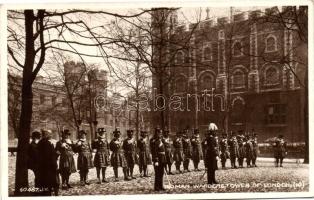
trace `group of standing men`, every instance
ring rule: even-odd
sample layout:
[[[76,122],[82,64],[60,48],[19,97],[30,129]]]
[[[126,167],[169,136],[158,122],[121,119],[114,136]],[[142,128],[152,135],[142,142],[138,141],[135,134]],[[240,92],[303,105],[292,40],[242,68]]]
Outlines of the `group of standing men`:
[[[219,143],[220,151],[220,155],[222,167],[222,169],[226,169],[226,163],[227,159],[230,159],[231,164],[231,168],[239,168],[237,167],[243,168],[243,163],[245,158],[246,160],[247,167],[257,167],[256,162],[256,161],[258,154],[258,149],[257,134],[255,134],[252,130],[252,133],[244,136],[241,132],[237,135],[235,133],[231,132],[229,139],[226,134],[222,134],[222,138]],[[237,160],[238,161],[238,167],[237,165]]]
[[[97,132],[98,136],[91,144],[86,140],[86,131],[79,131],[79,137],[78,141],[74,143],[70,138],[71,134],[69,130],[64,130],[60,141],[54,143],[52,139],[52,133],[50,130],[36,131],[32,133],[32,140],[28,149],[28,168],[34,172],[35,178],[35,187],[43,190],[41,195],[58,195],[60,182],[59,173],[61,176],[62,189],[72,188],[69,182],[70,175],[78,170],[80,175],[80,181],[81,185],[89,185],[88,178],[89,169],[95,167],[96,169],[98,184],[107,183],[106,174],[107,167],[112,166],[114,171],[115,181],[119,181],[118,177],[118,168],[122,167],[124,176],[124,180],[128,181],[135,178],[133,174],[135,164],[139,164],[139,169],[142,177],[148,177],[147,165],[151,164],[151,154],[149,148],[149,144],[146,131],[141,131],[141,137],[137,142],[133,137],[133,130],[127,130],[127,137],[123,141],[120,137],[121,133],[117,128],[113,133],[113,138],[109,144],[105,136],[106,130],[100,127]],[[73,155],[78,152],[77,163],[76,167]],[[93,161],[93,152],[96,152]]]
[[[176,173],[190,172],[189,165],[192,159],[195,171],[200,171],[199,166],[200,161],[204,160],[205,169],[207,173],[208,184],[216,184],[215,172],[218,168],[217,162],[221,159],[222,169],[226,169],[226,162],[229,158],[231,163],[231,168],[238,168],[236,162],[238,160],[238,165],[241,169],[245,158],[247,167],[256,167],[256,160],[258,153],[257,135],[253,134],[245,136],[241,133],[237,135],[233,133],[228,137],[224,133],[219,141],[217,134],[217,130],[206,130],[205,137],[202,141],[198,129],[194,129],[191,137],[189,137],[189,130],[178,131],[173,141],[169,136],[169,129],[162,130],[156,127],[154,136],[149,140],[147,131],[141,131],[140,138],[136,141],[133,137],[133,130],[127,130],[127,137],[121,140],[121,132],[117,129],[113,131],[113,139],[108,143],[106,137],[106,130],[103,128],[98,128],[97,137],[91,144],[86,140],[86,131],[79,131],[79,137],[78,141],[74,143],[70,138],[71,134],[69,130],[63,130],[61,140],[54,144],[51,137],[51,131],[33,132],[29,150],[29,160],[28,168],[34,171],[35,177],[35,187],[46,189],[45,194],[51,195],[53,191],[55,195],[58,195],[60,181],[59,174],[61,175],[62,189],[67,189],[72,187],[69,183],[69,179],[71,174],[79,170],[81,185],[89,185],[88,178],[89,169],[95,167],[97,175],[97,183],[107,183],[106,174],[106,170],[109,166],[113,167],[114,177],[114,181],[119,181],[118,170],[119,167],[123,168],[124,180],[128,181],[135,178],[133,173],[135,164],[138,164],[141,177],[148,177],[147,165],[153,164],[155,172],[155,184],[154,189],[157,191],[164,190],[163,183],[164,172],[173,176],[172,167],[173,162],[176,169]],[[276,166],[282,166],[286,144],[281,136],[274,144],[275,150]],[[78,153],[76,169],[74,158],[74,153]],[[96,152],[93,160],[92,152]]]

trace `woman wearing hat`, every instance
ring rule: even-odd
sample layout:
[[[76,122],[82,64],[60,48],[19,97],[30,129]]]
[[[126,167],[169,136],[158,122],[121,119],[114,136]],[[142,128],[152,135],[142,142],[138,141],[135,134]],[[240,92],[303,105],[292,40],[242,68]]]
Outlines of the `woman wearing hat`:
[[[87,182],[89,169],[93,167],[92,158],[92,150],[90,144],[86,139],[86,135],[87,133],[83,130],[82,129],[79,133],[79,139],[77,143],[76,144],[76,151],[78,152],[77,165],[80,175],[80,181],[83,186],[86,184],[89,185],[88,180]]]
[[[112,152],[111,157],[111,164],[113,167],[114,172],[115,176],[115,181],[118,181],[118,167],[123,167],[124,179],[125,180],[127,181],[131,179],[127,176],[127,163],[122,147],[122,141],[120,138],[120,131],[117,129],[113,132],[114,136],[109,145]]]
[[[67,129],[63,131],[61,140],[57,142],[56,146],[56,150],[59,155],[60,155],[59,166],[59,170],[61,175],[62,181],[62,189],[65,189],[72,188],[70,184],[69,183],[69,178],[71,174],[72,173],[76,172],[76,169],[73,154],[74,156],[74,151],[72,150],[76,147],[75,146],[71,140],[70,137],[71,134],[69,130],[67,130]]]
[[[106,179],[106,169],[110,164],[110,156],[109,145],[107,141],[105,136],[106,130],[103,128],[98,128],[98,135],[97,139],[94,140],[92,144],[92,149],[96,149],[96,153],[94,159],[94,166],[96,167],[98,182],[100,185],[103,181],[105,183],[109,182]],[[102,182],[100,177],[100,170],[102,173]]]

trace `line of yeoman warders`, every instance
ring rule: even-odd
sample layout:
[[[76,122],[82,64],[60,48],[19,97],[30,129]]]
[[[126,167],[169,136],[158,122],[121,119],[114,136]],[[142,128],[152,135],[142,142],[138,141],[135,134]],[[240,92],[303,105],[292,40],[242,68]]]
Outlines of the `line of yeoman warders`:
[[[207,130],[205,139],[201,141],[198,129],[193,129],[191,138],[189,135],[189,130],[178,131],[175,138],[172,140],[167,129],[163,130],[157,127],[153,136],[150,140],[146,131],[140,131],[140,138],[136,141],[133,135],[133,130],[127,130],[127,138],[121,139],[121,133],[118,128],[113,131],[113,139],[109,142],[105,138],[106,130],[103,128],[98,128],[97,132],[98,136],[90,145],[86,138],[86,133],[83,129],[79,131],[79,138],[77,142],[73,142],[70,138],[71,134],[69,130],[63,130],[61,140],[53,143],[51,130],[34,131],[32,134],[32,140],[29,147],[28,161],[28,168],[34,172],[35,178],[35,188],[44,188],[42,195],[58,195],[60,181],[59,174],[61,177],[61,188],[65,190],[73,187],[70,184],[70,175],[78,170],[80,175],[80,185],[89,185],[88,173],[90,169],[96,167],[97,181],[98,184],[107,183],[106,171],[108,167],[112,167],[114,174],[114,181],[119,181],[118,168],[122,167],[125,182],[135,178],[133,173],[135,164],[139,166],[140,177],[149,177],[147,166],[152,164],[154,168],[155,183],[154,188],[156,191],[165,190],[163,183],[163,176],[173,175],[177,174],[190,172],[189,164],[192,160],[194,167],[194,171],[200,171],[199,166],[200,161],[204,159],[205,171],[202,177],[207,173],[207,178],[208,184],[216,184],[218,183],[215,177],[215,172],[218,168],[217,162],[220,160],[223,169],[226,169],[226,161],[230,158],[231,168],[243,168],[244,159],[247,167],[257,167],[256,162],[258,151],[257,134],[252,133],[247,135],[231,133],[230,135],[224,134],[219,139],[216,133],[218,129],[214,123],[210,123]],[[286,153],[286,143],[281,134],[274,143],[274,155],[276,159],[276,167],[281,166]],[[77,166],[75,165],[74,158],[74,153],[78,153],[77,162]],[[172,172],[172,164],[175,165],[176,172]],[[93,151],[95,154],[93,159]]]

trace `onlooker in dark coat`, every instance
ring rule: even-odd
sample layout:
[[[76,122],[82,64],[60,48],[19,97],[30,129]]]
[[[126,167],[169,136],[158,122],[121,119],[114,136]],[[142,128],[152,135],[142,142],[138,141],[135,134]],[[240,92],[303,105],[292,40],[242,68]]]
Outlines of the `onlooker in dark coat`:
[[[39,160],[39,185],[40,187],[43,191],[42,195],[45,196],[51,196],[53,191],[55,196],[58,196],[59,186],[60,182],[58,172],[58,164],[57,166],[58,155],[56,151],[55,146],[52,140],[52,134],[50,130],[46,130],[48,131],[42,131],[42,134],[43,138],[38,142]]]
[[[28,169],[30,169],[33,171],[35,178],[34,183],[35,181],[35,187],[38,188],[39,186],[39,156],[38,143],[41,137],[41,136],[40,132],[36,131],[35,130],[32,134],[32,140],[29,146],[28,151]]]

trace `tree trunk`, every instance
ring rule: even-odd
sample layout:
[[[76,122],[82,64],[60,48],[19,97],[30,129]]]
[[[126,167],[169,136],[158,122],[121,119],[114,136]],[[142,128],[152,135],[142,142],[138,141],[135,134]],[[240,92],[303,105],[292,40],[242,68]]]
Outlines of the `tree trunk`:
[[[305,77],[304,100],[304,123],[305,141],[305,152],[304,163],[307,164],[309,163],[309,129],[308,112],[308,69],[306,69],[305,73]]]
[[[32,72],[34,64],[35,55],[33,33],[33,29],[34,15],[33,10],[24,10],[25,20],[25,55],[25,61],[23,70],[22,89],[22,100],[20,120],[19,127],[18,144],[17,149],[16,168],[15,179],[15,195],[20,196],[24,194],[20,190],[21,188],[28,187],[28,171],[27,167],[28,153],[28,148],[29,144],[31,127],[32,111],[33,102],[32,85]]]

